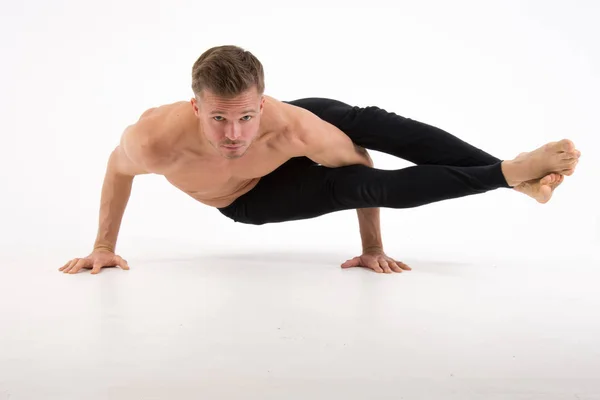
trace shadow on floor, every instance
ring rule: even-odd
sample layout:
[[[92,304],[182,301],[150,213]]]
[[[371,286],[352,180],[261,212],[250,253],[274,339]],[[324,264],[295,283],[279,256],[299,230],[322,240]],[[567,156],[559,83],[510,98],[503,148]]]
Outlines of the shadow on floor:
[[[291,265],[295,267],[299,264],[303,265],[320,266],[328,268],[332,267],[338,267],[348,259],[358,255],[331,251],[296,251],[292,250],[278,251],[257,251],[248,252],[238,252],[203,254],[192,256],[145,260],[140,260],[136,262],[168,263],[174,266],[179,263],[205,264],[207,263],[212,265],[221,263],[234,264],[244,264],[245,268],[258,264],[262,265],[266,264]],[[410,266],[415,272],[439,275],[459,275],[463,272],[474,268],[479,269],[496,268],[490,264],[486,264],[463,262],[407,258],[399,260]]]

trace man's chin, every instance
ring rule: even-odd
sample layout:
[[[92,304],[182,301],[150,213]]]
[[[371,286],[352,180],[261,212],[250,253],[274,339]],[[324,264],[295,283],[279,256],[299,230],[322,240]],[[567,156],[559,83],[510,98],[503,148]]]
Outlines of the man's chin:
[[[238,158],[244,155],[247,149],[247,147],[246,146],[242,146],[233,148],[230,148],[222,146],[220,150],[221,153],[223,157],[230,159]]]

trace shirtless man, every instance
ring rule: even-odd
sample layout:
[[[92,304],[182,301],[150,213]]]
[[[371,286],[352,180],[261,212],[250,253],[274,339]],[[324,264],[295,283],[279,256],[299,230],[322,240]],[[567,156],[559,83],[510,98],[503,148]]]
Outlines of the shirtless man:
[[[136,123],[126,128],[119,144],[110,155],[101,194],[98,234],[91,254],[86,257],[72,259],[58,270],[73,274],[84,268],[92,269],[93,274],[100,272],[101,268],[118,266],[129,270],[128,262],[114,252],[118,234],[135,175],[160,174],[180,190],[237,222],[260,224],[306,219],[341,210],[357,209],[363,254],[347,261],[341,267],[366,267],[380,273],[402,272],[411,268],[385,254],[380,233],[379,207],[407,208],[503,188],[512,189],[532,197],[545,204],[566,175],[573,175],[580,153],[568,139],[549,143],[533,151],[522,153],[512,160],[500,160],[440,129],[373,106],[365,107],[351,106],[333,99],[309,98],[286,102],[264,94],[264,75],[262,65],[251,53],[236,46],[220,46],[209,49],[201,55],[192,67],[192,87],[194,95],[190,102],[180,102],[147,110]],[[367,149],[385,152],[413,162],[414,166],[397,170],[381,170],[374,168]]]

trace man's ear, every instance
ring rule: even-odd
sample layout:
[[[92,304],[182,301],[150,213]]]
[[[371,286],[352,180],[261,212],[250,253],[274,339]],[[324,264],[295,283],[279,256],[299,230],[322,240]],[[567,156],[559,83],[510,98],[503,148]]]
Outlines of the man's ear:
[[[190,101],[191,104],[193,108],[195,114],[198,116],[199,110],[197,99],[194,97],[192,97]]]

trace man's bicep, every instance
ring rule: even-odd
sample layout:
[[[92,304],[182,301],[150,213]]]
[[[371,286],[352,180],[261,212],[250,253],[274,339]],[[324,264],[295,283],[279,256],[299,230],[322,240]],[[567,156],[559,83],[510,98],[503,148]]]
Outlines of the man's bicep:
[[[112,154],[113,166],[116,172],[120,174],[133,176],[150,173],[149,169],[146,164],[146,158],[143,140],[141,133],[137,125],[131,125],[125,129],[120,139],[119,145],[114,149]]]

